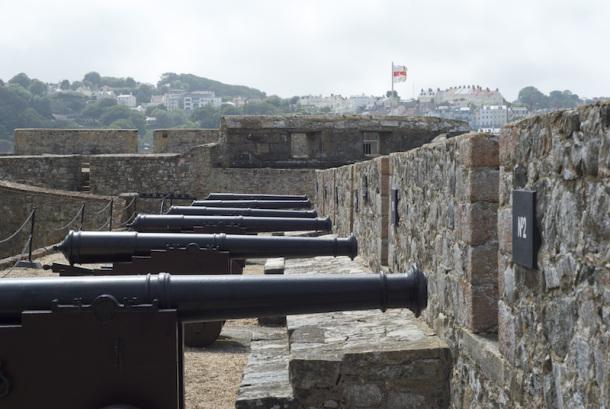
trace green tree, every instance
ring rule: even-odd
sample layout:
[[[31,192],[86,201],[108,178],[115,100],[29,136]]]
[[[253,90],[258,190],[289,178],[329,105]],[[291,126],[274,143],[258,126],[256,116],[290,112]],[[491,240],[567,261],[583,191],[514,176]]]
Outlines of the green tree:
[[[151,85],[145,84],[140,84],[136,92],[135,91],[136,100],[138,105],[144,103],[150,103],[153,93],[153,88]]]
[[[70,81],[66,79],[62,81],[61,81],[60,85],[60,89],[66,91],[70,89]]]
[[[21,86],[25,89],[28,89],[30,85],[31,81],[31,79],[24,73],[19,73],[9,80],[9,84],[17,84]]]
[[[36,79],[32,79],[28,88],[29,91],[34,95],[42,96],[43,95],[47,94],[48,90],[48,86],[44,83],[43,82]]]
[[[204,107],[199,108],[192,113],[190,120],[197,123],[199,127],[204,128],[218,128],[220,121],[220,110],[209,105]]]
[[[555,90],[550,92],[548,100],[550,108],[572,108],[577,106],[581,101],[578,95],[574,94],[568,90],[561,91]]]
[[[257,101],[255,102],[251,102],[245,105],[243,110],[244,114],[251,115],[270,115],[278,113],[278,109],[273,105],[267,102],[263,101],[259,102]]]
[[[528,86],[520,90],[518,96],[518,102],[527,106],[529,110],[543,109],[548,107],[549,104],[548,97],[536,88],[532,86]]]
[[[100,74],[94,71],[84,74],[83,83],[89,84],[91,86],[96,88],[100,86],[102,82],[102,78]]]
[[[131,77],[127,77],[125,80],[125,86],[132,89],[137,87],[137,82]]]
[[[130,119],[131,114],[131,110],[127,106],[121,105],[115,105],[105,110],[100,116],[99,118],[101,125],[108,126],[114,122],[120,119]]]

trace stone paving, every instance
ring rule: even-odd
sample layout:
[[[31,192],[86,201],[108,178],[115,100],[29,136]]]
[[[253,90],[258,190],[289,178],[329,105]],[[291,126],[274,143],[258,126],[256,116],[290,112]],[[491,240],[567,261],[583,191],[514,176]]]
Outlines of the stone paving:
[[[447,408],[449,400],[449,382],[450,359],[448,348],[429,327],[415,318],[410,311],[401,309],[384,312],[374,310],[287,316],[287,329],[279,328],[270,329],[274,336],[252,341],[252,350],[239,393],[237,409],[258,408],[308,408]],[[371,272],[359,259],[353,261],[346,257],[319,257],[311,259],[285,260],[285,274],[346,274]]]

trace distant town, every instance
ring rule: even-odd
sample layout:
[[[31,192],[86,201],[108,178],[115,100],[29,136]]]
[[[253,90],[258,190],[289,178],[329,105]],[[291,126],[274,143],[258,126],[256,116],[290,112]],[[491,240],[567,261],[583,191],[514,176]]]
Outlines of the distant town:
[[[11,152],[14,128],[122,128],[139,129],[142,150],[147,151],[151,144],[152,130],[163,128],[217,128],[223,115],[274,114],[351,114],[374,115],[417,115],[463,120],[474,130],[494,133],[507,123],[550,110],[569,108],[603,98],[584,100],[568,90],[551,92],[548,96],[531,86],[521,89],[517,101],[508,102],[499,89],[478,85],[459,85],[443,89],[421,89],[417,98],[403,99],[395,92],[387,91],[385,95],[326,96],[318,95],[307,95],[282,98],[246,86],[230,85],[191,74],[164,73],[157,84],[140,83],[132,78],[105,77],[96,72],[89,72],[81,81],[50,83],[30,78],[24,73],[18,74],[6,82],[0,81],[0,152]]]

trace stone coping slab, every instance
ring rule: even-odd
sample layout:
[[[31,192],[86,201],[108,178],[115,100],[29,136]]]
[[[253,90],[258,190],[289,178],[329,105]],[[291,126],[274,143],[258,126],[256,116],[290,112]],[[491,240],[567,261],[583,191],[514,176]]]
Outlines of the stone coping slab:
[[[435,331],[419,320],[407,308],[384,312],[372,310],[287,316],[287,327],[290,345],[289,374],[295,402],[301,407],[308,408],[446,408],[449,404],[449,389],[450,357],[448,345],[436,335]],[[312,259],[294,259],[285,261],[285,274],[349,274],[371,272],[360,259],[352,260],[346,257],[317,257]]]

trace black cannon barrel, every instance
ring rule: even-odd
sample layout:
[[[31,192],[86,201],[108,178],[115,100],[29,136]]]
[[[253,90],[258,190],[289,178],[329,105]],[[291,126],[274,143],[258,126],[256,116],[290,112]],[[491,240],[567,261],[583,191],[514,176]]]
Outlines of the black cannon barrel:
[[[316,218],[318,215],[316,210],[293,210],[271,209],[256,209],[250,208],[220,207],[189,206],[171,206],[166,214],[179,214],[188,215],[211,216],[217,215],[232,216],[268,217],[304,218]]]
[[[213,321],[229,319],[367,309],[408,308],[418,315],[427,306],[427,280],[422,272],[414,269],[408,274],[313,275],[265,276],[174,276],[164,273],[152,275],[100,277],[40,278],[13,278],[0,280],[0,320],[4,322],[17,319],[22,311],[51,310],[54,305],[73,305],[76,298],[80,304],[88,305],[101,296],[106,299],[110,296],[120,302],[128,300],[131,305],[158,303],[160,308],[176,308],[182,321]]]
[[[253,208],[266,209],[303,209],[310,208],[311,204],[309,200],[197,200],[192,202],[192,206],[221,207]]]
[[[165,249],[169,247],[184,248],[194,245],[204,249],[210,249],[229,252],[232,258],[306,257],[313,256],[349,256],[353,259],[357,254],[357,239],[352,235],[348,238],[298,237],[259,236],[216,234],[113,232],[104,232],[70,231],[62,243],[54,247],[60,250],[71,264],[116,262],[129,261],[135,256],[148,256],[153,249]]]
[[[206,200],[270,200],[291,200],[304,201],[309,199],[306,195],[292,195],[270,194],[256,194],[234,193],[211,193],[207,196]]]
[[[228,216],[197,216],[175,215],[160,215],[138,214],[129,226],[132,230],[140,232],[175,232],[192,231],[196,229],[201,229],[208,233],[230,232],[245,233],[295,231],[304,231],[308,230],[329,231],[333,228],[330,218],[284,218],[262,217]]]

